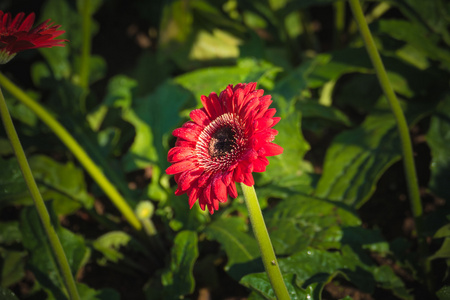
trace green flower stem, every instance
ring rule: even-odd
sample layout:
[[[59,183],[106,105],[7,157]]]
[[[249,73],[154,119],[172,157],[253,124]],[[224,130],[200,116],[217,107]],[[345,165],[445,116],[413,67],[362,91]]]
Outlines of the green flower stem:
[[[0,72],[0,84],[19,100],[34,112],[58,137],[70,150],[105,193],[126,219],[135,229],[140,230],[142,226],[132,209],[117,190],[105,176],[101,170],[92,160],[78,143],[62,125],[48,112],[38,103],[32,99]]]
[[[334,23],[335,21],[334,42],[335,46],[339,48],[341,46],[342,42],[342,35],[344,31],[345,23],[345,2],[344,0],[341,0],[337,1],[333,4],[334,8],[334,14],[335,18]]]
[[[365,43],[367,51],[374,67],[379,81],[385,95],[389,103],[394,116],[396,120],[401,142],[403,157],[403,162],[412,212],[415,219],[417,231],[421,248],[425,249],[424,241],[421,232],[422,228],[421,217],[423,213],[413,155],[412,145],[407,122],[399,102],[388,78],[387,73],[383,64],[379,53],[376,47],[364,16],[359,0],[348,0],[361,34]]]
[[[72,300],[80,299],[78,293],[73,275],[72,275],[68,261],[60,241],[56,233],[55,229],[51,223],[50,217],[42,197],[33,176],[23,149],[8,110],[2,91],[0,90],[0,114],[8,137],[10,141],[24,178],[33,200],[46,234],[49,240],[52,250],[57,262],[69,295]]]
[[[254,234],[259,246],[263,263],[269,279],[278,300],[290,299],[290,297],[282,276],[273,248],[262,214],[254,187],[252,186],[247,186],[241,182],[241,187],[243,192],[245,201],[249,214]]]
[[[90,11],[91,3],[90,5],[90,0],[86,0],[81,2],[82,3],[81,12],[83,17],[82,22],[82,47],[80,67],[80,86],[87,89],[89,85],[90,58],[91,46],[91,28],[92,20],[91,22],[92,15]]]

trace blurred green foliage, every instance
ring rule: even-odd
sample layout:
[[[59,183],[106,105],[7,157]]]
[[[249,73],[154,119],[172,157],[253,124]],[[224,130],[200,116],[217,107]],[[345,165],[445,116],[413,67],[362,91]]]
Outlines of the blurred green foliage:
[[[275,142],[284,148],[284,154],[272,158],[265,174],[255,174],[257,190],[270,234],[292,299],[357,299],[361,293],[376,299],[449,299],[450,236],[449,232],[450,126],[450,4],[444,0],[363,1],[365,13],[392,84],[400,100],[411,129],[425,213],[424,218],[428,257],[419,257],[416,231],[410,225],[410,212],[405,200],[404,174],[399,166],[401,153],[395,124],[348,8],[339,10],[342,0],[252,0],[92,1],[46,0],[33,3],[40,20],[51,19],[65,30],[66,46],[22,53],[1,70],[35,100],[45,106],[70,132],[134,208],[140,200],[151,200],[155,205],[156,236],[149,237],[132,230],[63,144],[23,105],[3,90],[34,174],[77,280],[81,299],[196,299],[206,291],[211,298],[244,297],[251,299],[275,299],[263,269],[242,198],[227,202],[212,216],[196,207],[189,211],[187,196],[175,196],[173,182],[164,172],[168,165],[167,152],[174,142],[171,132],[187,120],[189,111],[201,106],[200,96],[223,90],[228,84],[255,82],[271,96],[281,118]],[[7,299],[16,299],[11,290],[24,299],[67,299],[61,278],[4,131],[0,131],[0,293]],[[25,1],[5,1],[0,7],[4,11],[23,11]],[[82,64],[87,64],[89,87],[82,86]],[[84,45],[93,43],[88,58],[82,55]],[[338,29],[337,19],[344,18],[345,28]],[[431,277],[426,277],[423,265],[431,267]],[[87,19],[91,20],[90,27],[83,31]]]

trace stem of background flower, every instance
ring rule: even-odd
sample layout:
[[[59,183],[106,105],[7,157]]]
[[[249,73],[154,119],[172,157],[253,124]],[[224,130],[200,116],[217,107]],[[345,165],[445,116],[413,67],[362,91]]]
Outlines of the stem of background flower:
[[[84,93],[80,96],[80,106],[83,113],[86,109],[86,100],[89,86],[90,64],[91,42],[91,28],[92,20],[91,22],[92,15],[90,12],[91,5],[90,0],[81,1],[81,7],[80,12],[82,15],[82,45],[80,62],[79,85],[84,89]]]
[[[350,6],[364,41],[366,48],[375,70],[379,81],[385,95],[389,103],[394,116],[396,120],[402,148],[404,169],[406,178],[412,213],[416,223],[416,227],[419,243],[419,247],[422,259],[425,259],[426,251],[426,246],[424,238],[422,235],[422,220],[421,218],[423,213],[413,155],[412,145],[407,122],[399,102],[392,87],[383,64],[379,53],[376,47],[362,10],[359,0],[349,0]]]
[[[75,281],[71,272],[69,264],[61,243],[51,222],[50,217],[42,197],[33,176],[23,149],[13,123],[2,92],[0,88],[0,114],[8,137],[10,141],[24,178],[31,195],[34,201],[35,206],[49,241],[52,250],[55,257],[69,295],[70,299],[75,300],[80,299],[78,293],[76,286]]]
[[[335,48],[339,48],[342,44],[342,36],[344,31],[345,23],[345,1],[343,0],[338,0],[340,1],[336,1],[334,4],[333,3],[335,20],[334,19],[335,24],[334,33],[334,44]]]
[[[92,23],[91,18],[92,16],[90,12],[90,0],[86,0],[82,2],[81,12],[83,17],[82,22],[82,47],[80,67],[80,86],[87,89],[89,84],[90,59],[91,45],[91,25]]]
[[[245,201],[248,211],[254,234],[259,246],[263,263],[269,279],[278,300],[290,299],[290,297],[282,276],[273,248],[262,214],[255,190],[253,186],[247,186],[241,182],[241,187],[243,192]]]
[[[2,74],[0,72],[0,84],[19,100],[34,112],[58,137],[76,157],[86,170],[101,188],[127,220],[135,229],[140,230],[142,226],[135,214],[133,210],[117,190],[105,176],[101,170],[92,160],[84,150],[63,126],[49,113],[38,103],[32,99],[18,87]]]

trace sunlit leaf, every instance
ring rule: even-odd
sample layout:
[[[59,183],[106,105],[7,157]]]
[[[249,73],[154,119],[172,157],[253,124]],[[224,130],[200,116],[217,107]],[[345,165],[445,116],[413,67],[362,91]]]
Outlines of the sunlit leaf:
[[[242,218],[231,217],[216,220],[207,226],[204,231],[209,239],[218,241],[224,249],[228,258],[226,269],[231,276],[238,279],[245,275],[253,272],[262,271],[262,266],[259,257],[260,259],[259,249],[255,239],[245,232],[247,226]]]
[[[343,206],[337,206],[332,203],[315,198],[301,195],[293,195],[279,202],[276,207],[265,214],[265,219],[271,238],[275,250],[278,255],[284,255],[291,254],[311,246],[323,249],[334,248],[340,248],[343,231],[342,227],[351,226],[356,226],[360,224],[360,220],[350,208]]]
[[[392,115],[387,114],[369,116],[360,126],[354,129],[343,132],[336,137],[332,143],[326,154],[323,174],[319,181],[315,192],[315,196],[330,200],[341,201],[351,206],[358,208],[371,196],[375,189],[375,186],[379,178],[387,168],[400,159],[401,154],[396,125]]]
[[[437,108],[431,119],[430,127],[426,137],[432,154],[432,158],[430,167],[431,171],[431,177],[429,187],[436,194],[446,198],[450,198],[450,192],[448,188],[448,180],[450,177],[450,99],[448,96]]]
[[[39,217],[34,207],[26,207],[21,211],[20,226],[23,238],[23,245],[29,254],[28,264],[41,285],[57,299],[66,299],[62,278],[59,272],[59,267],[56,261]],[[76,273],[85,261],[88,251],[83,238],[60,226],[58,221],[50,206],[47,206],[51,217],[52,223],[55,228],[70,266],[73,275],[77,274]]]
[[[162,283],[164,287],[164,291],[165,299],[174,299],[187,294],[190,294],[194,291],[195,281],[193,273],[194,264],[199,254],[198,252],[197,239],[197,233],[190,231],[183,231],[178,233],[174,241],[174,245],[171,250],[171,258],[169,270],[163,273],[162,278]]]

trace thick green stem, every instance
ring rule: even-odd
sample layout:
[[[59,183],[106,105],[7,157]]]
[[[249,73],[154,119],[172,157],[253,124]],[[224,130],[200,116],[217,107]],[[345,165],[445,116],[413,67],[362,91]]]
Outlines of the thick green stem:
[[[33,176],[23,149],[8,110],[2,91],[0,90],[0,114],[8,137],[10,141],[24,178],[33,200],[46,234],[49,240],[52,250],[57,262],[70,298],[73,300],[80,299],[78,293],[76,286],[75,281],[71,272],[70,267],[60,241],[53,226],[48,212]]]
[[[101,188],[127,220],[135,229],[139,230],[143,227],[135,215],[133,210],[117,190],[105,176],[101,170],[92,160],[80,145],[60,123],[38,103],[32,99],[2,74],[0,72],[0,84],[6,89],[15,97],[33,111],[58,137],[76,157],[86,170]]]
[[[81,60],[80,67],[80,86],[87,89],[89,84],[90,59],[91,45],[91,28],[92,20],[91,22],[92,15],[90,11],[90,0],[82,1],[81,13],[83,18],[82,23],[82,39],[83,43],[82,44]]]
[[[419,190],[416,171],[414,161],[412,145],[407,122],[399,102],[392,87],[383,64],[379,53],[373,40],[372,36],[365,19],[359,0],[349,0],[350,5],[361,34],[363,38],[368,53],[373,65],[383,91],[389,103],[397,124],[403,156],[403,162],[412,213],[416,223],[416,228],[419,241],[419,246],[422,258],[426,256],[426,246],[424,238],[422,234],[422,218],[423,210]]]
[[[290,297],[282,276],[273,248],[262,214],[254,187],[252,186],[247,186],[241,182],[241,187],[243,192],[245,201],[248,211],[254,234],[259,246],[263,263],[269,279],[278,300],[290,299]]]
[[[371,33],[366,22],[360,5],[359,0],[349,0],[350,4],[352,10],[366,46],[367,51],[375,69],[379,81],[383,91],[389,103],[394,116],[396,120],[401,142],[403,156],[404,168],[407,181],[409,195],[411,203],[411,208],[416,221],[423,215],[422,207],[413,155],[412,145],[407,122],[399,102],[392,87],[378,51],[373,40]]]
[[[338,1],[337,1],[333,4],[334,8],[334,14],[335,18],[334,20],[335,24],[334,35],[334,41],[335,47],[339,48],[341,46],[342,42],[342,36],[344,31],[345,23],[345,2],[344,0],[340,0]]]

